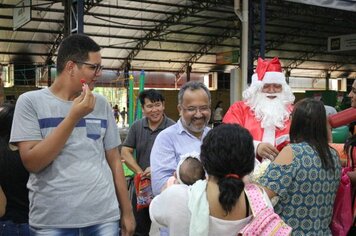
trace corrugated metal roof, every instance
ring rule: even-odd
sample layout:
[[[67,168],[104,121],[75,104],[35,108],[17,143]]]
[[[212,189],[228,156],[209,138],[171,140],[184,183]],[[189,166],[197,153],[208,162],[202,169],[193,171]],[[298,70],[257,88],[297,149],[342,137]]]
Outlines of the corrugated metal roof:
[[[184,72],[187,64],[191,65],[193,72],[207,72],[217,70],[227,70],[240,65],[236,63],[222,66],[216,65],[216,53],[236,50],[240,50],[241,23],[234,12],[233,0],[157,0],[153,1],[137,0],[111,0],[95,1],[85,1],[84,32],[92,37],[102,48],[103,65],[107,68],[115,70],[122,70],[128,61],[132,70],[171,71],[177,74]],[[339,53],[331,53],[327,51],[327,39],[331,36],[356,33],[355,12],[320,7],[278,0],[266,0],[265,48],[267,57],[280,57],[285,70],[290,71],[290,76],[297,77],[323,78],[328,73],[333,77],[356,78],[356,60],[355,51]],[[12,28],[12,16],[15,3],[11,0],[0,0],[0,63],[29,63],[44,64],[50,60],[56,61],[55,52],[63,34],[64,20],[64,7],[61,1],[50,1],[32,0],[32,20],[14,32]],[[254,62],[257,58],[260,46],[259,33],[261,29],[260,18],[259,1],[250,1],[251,51]]]

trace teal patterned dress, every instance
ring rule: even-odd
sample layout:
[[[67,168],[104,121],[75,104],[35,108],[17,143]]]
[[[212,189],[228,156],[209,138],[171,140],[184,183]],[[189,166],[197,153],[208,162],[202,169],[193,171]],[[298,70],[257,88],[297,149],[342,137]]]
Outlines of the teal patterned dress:
[[[340,180],[341,168],[339,158],[334,149],[331,149],[332,154],[335,165],[335,170],[326,170],[322,168],[322,164],[317,152],[306,142],[290,144],[293,151],[294,158],[291,164],[287,165],[279,165],[271,163],[262,177],[258,181],[261,185],[266,187],[273,191],[279,196],[279,200],[275,207],[275,212],[280,215],[285,222],[293,228],[293,235],[332,235],[329,226],[331,220],[334,200]]]

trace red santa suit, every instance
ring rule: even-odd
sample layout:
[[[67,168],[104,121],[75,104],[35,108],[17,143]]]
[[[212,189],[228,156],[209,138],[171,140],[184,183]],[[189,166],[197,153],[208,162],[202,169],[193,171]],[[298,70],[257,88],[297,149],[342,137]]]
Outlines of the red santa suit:
[[[256,143],[265,142],[270,143],[280,149],[289,141],[290,119],[285,121],[285,127],[282,129],[277,128],[265,129],[261,127],[261,121],[257,120],[254,113],[250,108],[244,101],[238,101],[233,104],[226,113],[223,119],[223,123],[235,123],[241,125],[249,131],[253,137],[254,141],[259,141]],[[290,111],[292,110],[292,106],[287,106]]]
[[[259,58],[257,63],[256,72],[252,77],[252,82],[249,88],[244,91],[244,101],[239,101],[230,106],[230,107],[223,119],[223,123],[236,123],[249,130],[254,140],[254,145],[256,150],[258,144],[262,142],[267,142],[273,145],[278,149],[281,150],[289,141],[290,120],[288,117],[284,122],[284,127],[280,128],[274,126],[262,128],[261,121],[257,119],[254,112],[246,102],[260,92],[265,84],[281,84],[284,90],[285,94],[290,94],[287,98],[286,102],[287,106],[286,109],[289,114],[292,110],[292,104],[294,101],[294,96],[286,82],[285,77],[282,71],[280,62],[278,58],[274,58],[271,60],[264,60]]]

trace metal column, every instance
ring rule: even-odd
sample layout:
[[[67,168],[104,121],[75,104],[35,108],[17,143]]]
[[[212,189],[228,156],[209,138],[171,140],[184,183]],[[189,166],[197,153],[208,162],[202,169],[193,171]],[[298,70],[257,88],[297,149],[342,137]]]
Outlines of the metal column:
[[[76,33],[83,33],[84,23],[84,0],[65,0],[64,3],[64,36],[66,37],[71,34]]]

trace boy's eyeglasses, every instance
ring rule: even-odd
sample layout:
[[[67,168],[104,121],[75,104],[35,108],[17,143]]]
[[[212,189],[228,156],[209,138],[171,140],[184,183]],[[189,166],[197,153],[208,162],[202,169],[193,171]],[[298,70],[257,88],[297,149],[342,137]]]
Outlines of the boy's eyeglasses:
[[[89,66],[90,69],[95,71],[96,74],[103,70],[104,66],[103,66],[99,64],[94,64],[86,62],[78,61],[74,61],[75,63],[80,64],[86,65]]]

